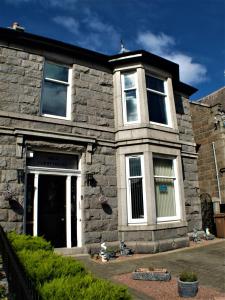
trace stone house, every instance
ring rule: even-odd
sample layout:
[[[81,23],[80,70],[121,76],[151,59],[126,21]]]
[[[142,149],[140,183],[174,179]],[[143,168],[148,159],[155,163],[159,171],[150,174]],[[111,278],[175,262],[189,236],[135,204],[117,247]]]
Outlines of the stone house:
[[[198,164],[199,182],[200,194],[208,194],[214,201],[218,200],[220,203],[225,204],[225,89],[224,87],[203,98],[196,102],[191,102],[190,106],[192,115],[193,129],[195,140],[198,146]]]
[[[104,241],[109,245],[118,246],[121,239],[138,252],[156,252],[186,246],[189,242],[188,234],[195,228],[201,231],[201,218],[200,201],[196,191],[198,187],[196,146],[194,141],[188,97],[197,90],[192,87],[179,81],[179,65],[145,51],[127,52],[112,56],[105,55],[58,41],[28,33],[15,26],[14,29],[0,28],[0,212],[0,223],[7,230],[15,230],[35,235],[42,235],[52,242],[55,247],[73,247],[80,251],[99,248],[100,242]]]

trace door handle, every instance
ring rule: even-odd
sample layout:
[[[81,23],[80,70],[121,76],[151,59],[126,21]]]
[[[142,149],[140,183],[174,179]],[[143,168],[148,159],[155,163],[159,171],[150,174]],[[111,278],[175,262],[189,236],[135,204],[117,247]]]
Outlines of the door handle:
[[[64,221],[66,219],[62,218],[61,217],[61,221]]]

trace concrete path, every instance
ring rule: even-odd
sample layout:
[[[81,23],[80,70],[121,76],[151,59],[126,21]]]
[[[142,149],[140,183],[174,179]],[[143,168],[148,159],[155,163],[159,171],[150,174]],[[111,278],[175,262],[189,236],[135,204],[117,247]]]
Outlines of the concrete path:
[[[221,239],[216,242],[213,241],[207,245],[202,246],[201,244],[195,247],[182,249],[150,255],[140,258],[131,258],[121,261],[113,261],[103,264],[98,263],[85,256],[75,258],[82,260],[88,269],[97,276],[111,280],[113,276],[120,274],[132,272],[136,267],[163,267],[168,269],[172,274],[172,276],[176,276],[184,270],[191,270],[196,272],[199,278],[200,284],[206,286],[220,290],[221,292],[225,292],[225,239]],[[151,298],[136,292],[131,289],[131,292],[136,300],[146,300]]]

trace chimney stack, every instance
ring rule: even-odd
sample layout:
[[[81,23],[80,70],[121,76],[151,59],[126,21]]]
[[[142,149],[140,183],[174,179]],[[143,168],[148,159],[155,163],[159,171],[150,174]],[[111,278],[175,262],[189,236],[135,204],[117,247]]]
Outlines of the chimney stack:
[[[14,30],[24,32],[25,28],[21,26],[20,26],[18,22],[14,22],[10,28]]]

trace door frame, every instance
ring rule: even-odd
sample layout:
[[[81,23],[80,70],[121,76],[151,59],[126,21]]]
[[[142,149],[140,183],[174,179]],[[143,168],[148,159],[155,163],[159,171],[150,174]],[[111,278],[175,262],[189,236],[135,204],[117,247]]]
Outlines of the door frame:
[[[72,248],[71,227],[71,176],[77,177],[76,184],[77,185],[76,189],[77,211],[76,210],[77,218],[77,247],[82,247],[81,220],[81,170],[65,169],[51,168],[28,166],[27,169],[27,174],[34,174],[34,193],[33,216],[33,235],[36,236],[38,235],[38,187],[39,175],[47,175],[66,176],[66,248]]]

